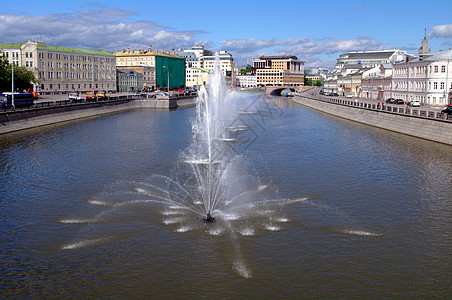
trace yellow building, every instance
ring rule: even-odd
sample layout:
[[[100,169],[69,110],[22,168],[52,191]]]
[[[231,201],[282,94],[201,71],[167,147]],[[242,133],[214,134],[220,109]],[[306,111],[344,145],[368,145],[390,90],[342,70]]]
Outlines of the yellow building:
[[[257,86],[273,86],[277,85],[286,86],[299,86],[304,85],[304,61],[298,60],[297,56],[262,56],[258,59],[253,61],[253,66],[256,71]]]

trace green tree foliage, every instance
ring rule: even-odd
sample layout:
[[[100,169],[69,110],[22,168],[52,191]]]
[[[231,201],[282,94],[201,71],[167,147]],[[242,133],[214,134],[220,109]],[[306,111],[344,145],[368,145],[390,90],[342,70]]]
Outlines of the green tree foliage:
[[[240,75],[246,75],[247,73],[251,73],[252,68],[249,66],[248,65],[245,69],[241,69],[240,71]]]
[[[26,67],[20,66],[14,66],[14,87],[16,91],[20,91],[27,90],[32,88],[32,83],[38,83],[38,81],[31,70],[30,72]],[[0,92],[11,91],[12,84],[11,83],[11,78],[12,66],[8,62],[7,58],[2,56],[0,59]]]
[[[0,92],[4,91],[8,91],[8,85],[10,90],[11,88],[11,68],[6,58],[2,56],[0,58]]]

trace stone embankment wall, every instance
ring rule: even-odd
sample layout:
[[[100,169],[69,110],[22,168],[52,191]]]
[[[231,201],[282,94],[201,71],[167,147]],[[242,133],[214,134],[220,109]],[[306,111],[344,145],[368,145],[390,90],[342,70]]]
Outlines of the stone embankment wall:
[[[360,123],[420,138],[445,144],[452,145],[452,122],[430,119],[409,115],[403,115],[390,113],[385,111],[373,110],[327,102],[314,99],[309,97],[297,95],[293,99],[293,101],[300,104],[329,114]]]
[[[135,109],[162,109],[166,110],[179,107],[195,106],[195,98],[182,98],[180,99],[163,100],[149,99],[129,100],[110,102],[99,103],[79,104],[63,106],[51,107],[43,109],[34,109],[4,113],[0,114],[0,134],[2,134],[42,126],[75,120],[122,112]]]

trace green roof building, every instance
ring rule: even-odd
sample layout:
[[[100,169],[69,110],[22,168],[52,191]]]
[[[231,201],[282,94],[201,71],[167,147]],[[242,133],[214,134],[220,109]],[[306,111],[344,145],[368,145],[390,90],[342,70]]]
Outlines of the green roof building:
[[[93,90],[99,90],[116,91],[116,58],[114,54],[101,50],[80,49],[74,48],[55,46],[48,46],[41,42],[29,41],[22,43],[0,43],[0,55],[6,56],[10,63],[20,66],[24,66],[33,71],[38,79],[40,83],[34,87],[34,90],[41,93],[71,92],[77,90],[81,92]]]

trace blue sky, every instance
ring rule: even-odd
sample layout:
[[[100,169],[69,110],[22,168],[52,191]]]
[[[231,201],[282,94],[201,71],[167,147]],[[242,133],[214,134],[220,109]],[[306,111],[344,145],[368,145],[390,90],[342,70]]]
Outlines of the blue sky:
[[[154,49],[164,50],[190,47],[201,44],[212,50],[226,50],[232,54],[239,65],[262,55],[279,54],[293,54],[306,61],[305,67],[333,67],[338,56],[349,51],[377,50],[398,48],[416,54],[426,27],[432,51],[452,49],[452,0],[410,1],[336,1],[332,0],[316,1],[283,0],[279,1],[234,0],[224,1],[183,1],[179,0],[165,1],[143,0],[127,1],[41,1],[21,0],[20,2],[4,1],[0,7],[0,42],[21,42],[30,39],[52,45],[112,51],[126,48],[146,50],[150,43]]]

